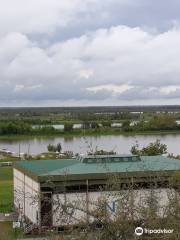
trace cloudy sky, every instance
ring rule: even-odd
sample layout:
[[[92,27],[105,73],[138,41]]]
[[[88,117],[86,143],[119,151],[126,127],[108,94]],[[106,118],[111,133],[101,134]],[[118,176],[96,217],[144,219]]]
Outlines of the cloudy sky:
[[[175,104],[180,104],[180,0],[171,1],[165,0],[76,0],[33,0],[29,1],[21,0],[0,0],[0,106],[75,106],[98,105]]]

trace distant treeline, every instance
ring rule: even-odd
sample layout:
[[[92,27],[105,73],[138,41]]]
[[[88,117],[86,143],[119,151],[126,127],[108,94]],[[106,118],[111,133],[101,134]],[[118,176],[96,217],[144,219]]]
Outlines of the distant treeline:
[[[29,113],[32,115],[33,114],[35,115],[44,114],[51,113],[49,114],[69,113],[77,112],[81,113],[86,112],[94,113],[115,112],[143,112],[170,111],[180,111],[180,105],[161,105],[157,106],[153,105],[146,106],[140,105],[141,106],[136,105],[138,106],[104,106],[74,107],[13,107],[9,108],[1,107],[0,109],[0,113],[7,114],[23,114],[25,115]]]
[[[122,129],[125,131],[133,131],[137,132],[142,131],[153,131],[170,130],[180,130],[180,125],[177,124],[176,120],[173,116],[169,115],[158,115],[160,116],[155,116],[148,120],[149,121],[143,120],[143,119],[138,122],[133,126],[130,126],[130,122],[129,121],[125,121],[122,126]]]
[[[44,125],[33,127],[33,124],[27,121],[0,121],[0,135],[41,135],[69,133],[80,133],[84,134],[93,132],[102,133],[106,133],[111,132],[109,133],[117,132],[121,133],[126,132],[140,132],[153,131],[180,130],[180,125],[177,124],[176,120],[173,116],[169,115],[159,115],[153,117],[147,121],[148,120],[141,119],[132,125],[130,120],[122,120],[122,126],[116,127],[115,129],[111,127],[112,121],[108,120],[98,121],[82,121],[82,125],[81,129],[73,129],[73,123],[68,121],[64,122],[64,129],[56,129],[50,125]]]
[[[122,120],[128,119],[131,120],[136,120],[140,118],[140,113],[120,112],[108,112],[98,113],[88,112],[84,111],[86,112],[68,112],[52,114],[48,113],[43,113],[42,116],[40,111],[39,113],[33,112],[21,112],[17,114],[16,114],[12,112],[0,112],[0,119],[1,121],[5,120],[19,121],[23,121],[30,124],[57,124],[61,122],[62,123],[68,121],[76,122],[91,121]]]
[[[141,117],[147,118],[154,115],[161,113],[162,114],[166,114],[170,113],[176,116],[176,119],[180,119],[180,106],[102,106],[96,107],[48,107],[42,108],[44,107],[31,108],[33,107],[27,108],[0,108],[0,120],[23,120],[31,124],[42,124],[41,121],[45,124],[49,124],[54,122],[63,121],[94,121],[98,120],[101,121],[105,120],[109,120],[138,119],[143,118]]]

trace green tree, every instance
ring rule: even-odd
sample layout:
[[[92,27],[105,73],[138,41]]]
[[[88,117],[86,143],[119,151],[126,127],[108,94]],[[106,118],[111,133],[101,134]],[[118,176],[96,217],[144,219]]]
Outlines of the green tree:
[[[83,129],[89,129],[90,127],[90,122],[86,121],[83,121],[82,126]]]
[[[47,147],[48,151],[51,152],[56,152],[56,146],[55,146],[51,144],[50,143]]]
[[[68,122],[64,124],[64,131],[67,132],[74,130],[73,129],[73,124]]]
[[[167,114],[165,115],[154,116],[147,124],[148,130],[172,130],[177,129],[178,125],[177,127],[176,119],[172,116]]]
[[[103,127],[111,127],[111,121],[103,121],[102,124]]]
[[[132,154],[137,155],[151,156],[160,155],[167,153],[167,146],[166,144],[162,144],[160,141],[160,140],[157,139],[155,142],[152,142],[147,146],[140,149],[139,146],[139,144],[137,143],[133,146],[132,146],[131,150],[130,150]]]
[[[91,127],[92,129],[96,129],[100,127],[99,126],[97,122],[91,122]]]
[[[56,151],[60,153],[62,149],[61,143],[58,143],[56,147]]]
[[[125,120],[124,122],[123,120],[122,126],[122,130],[125,131],[131,131],[132,130],[130,126],[130,121],[129,120]]]

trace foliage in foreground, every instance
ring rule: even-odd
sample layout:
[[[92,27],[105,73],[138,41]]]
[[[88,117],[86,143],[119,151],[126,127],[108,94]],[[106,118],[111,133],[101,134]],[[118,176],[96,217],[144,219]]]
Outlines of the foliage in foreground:
[[[168,189],[166,184],[166,187],[157,188],[158,181],[156,177],[150,177],[151,183],[147,189],[137,189],[137,185],[130,181],[125,189],[120,187],[122,183],[118,175],[115,174],[109,178],[104,189],[99,188],[99,197],[95,199],[88,197],[85,192],[84,196],[78,193],[74,193],[73,199],[68,198],[68,193],[61,194],[62,196],[57,195],[53,199],[49,199],[53,205],[54,220],[57,224],[65,226],[66,231],[63,235],[51,232],[50,237],[51,240],[65,239],[84,240],[122,240],[145,239],[166,239],[171,240],[180,239],[180,234],[179,230],[180,222],[180,197],[178,183],[176,186],[176,190],[169,182]],[[174,231],[170,234],[145,234],[139,237],[136,236],[134,232],[136,227],[141,227],[144,229],[169,229]],[[44,219],[46,222],[48,215],[48,211]],[[51,188],[56,187],[51,181]],[[76,224],[73,228],[72,222]],[[82,213],[77,216],[77,212]],[[45,233],[49,235],[49,230]],[[31,198],[34,202],[34,197]],[[111,204],[113,200],[114,204]]]
[[[130,151],[131,151],[131,153],[135,155],[150,156],[162,155],[167,153],[167,145],[165,144],[163,144],[159,141],[161,140],[156,140],[155,142],[151,142],[148,146],[141,148],[140,148],[138,143],[137,143],[133,146],[132,147]]]

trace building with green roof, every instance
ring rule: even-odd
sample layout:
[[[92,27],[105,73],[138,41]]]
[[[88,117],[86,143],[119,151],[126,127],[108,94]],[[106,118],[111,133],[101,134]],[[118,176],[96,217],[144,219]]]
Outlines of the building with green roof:
[[[124,155],[89,155],[87,156],[81,156],[74,159],[50,160],[19,161],[14,164],[14,204],[21,218],[25,217],[35,224],[45,226],[55,226],[53,218],[53,202],[54,196],[65,194],[71,196],[72,199],[75,194],[85,194],[96,193],[100,191],[110,191],[110,182],[116,175],[116,182],[117,180],[119,189],[126,188],[130,185],[137,189],[140,188],[147,188],[156,185],[156,187],[163,187],[167,186],[173,174],[180,170],[180,161],[163,156],[146,156]]]

